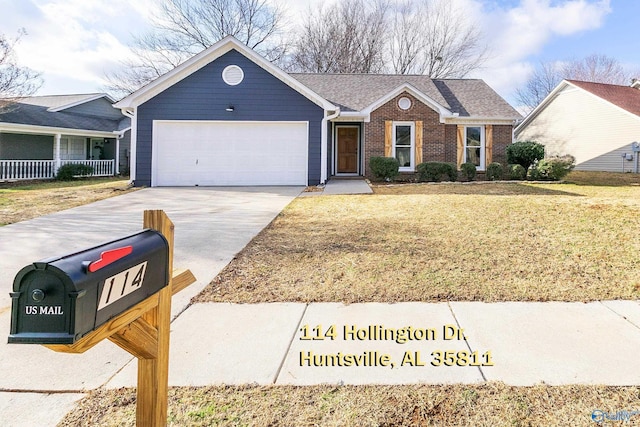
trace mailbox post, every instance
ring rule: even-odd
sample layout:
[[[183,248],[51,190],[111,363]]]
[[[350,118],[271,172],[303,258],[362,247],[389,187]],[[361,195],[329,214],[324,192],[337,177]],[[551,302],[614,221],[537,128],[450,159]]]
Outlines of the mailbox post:
[[[196,281],[190,270],[173,271],[174,225],[162,210],[146,210],[143,219],[145,231],[77,254],[42,261],[26,267],[19,272],[14,283],[10,343],[32,343],[42,344],[56,352],[83,353],[103,340],[108,339],[138,358],[137,426],[166,426],[167,409],[169,348],[172,295]]]

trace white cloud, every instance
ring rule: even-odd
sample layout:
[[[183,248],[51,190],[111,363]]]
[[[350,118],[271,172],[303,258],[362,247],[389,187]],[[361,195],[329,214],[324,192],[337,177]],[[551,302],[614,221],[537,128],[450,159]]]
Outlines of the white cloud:
[[[114,65],[130,55],[128,45],[134,35],[144,32],[153,13],[152,0],[0,0],[0,25],[11,37],[19,27],[26,27],[28,34],[16,48],[20,63],[45,73],[45,92],[70,91],[65,88],[56,88],[52,82],[76,80],[79,90],[100,90],[105,69],[113,69]],[[611,11],[610,0],[525,0],[508,2],[493,0],[451,0],[474,21],[484,28],[488,44],[492,46],[491,56],[484,69],[476,73],[503,94],[508,94],[525,81],[533,68],[529,58],[541,52],[548,43],[555,38],[595,29],[602,25],[604,17]],[[310,6],[317,7],[323,0],[272,0],[284,6],[293,22],[299,22]]]
[[[127,45],[133,34],[137,33],[147,25],[146,16],[141,15],[144,1],[110,0],[32,0],[27,8],[13,10],[13,22],[19,27],[24,26],[28,33],[15,48],[21,64],[43,73],[45,84],[39,93],[57,93],[75,91],[67,89],[71,80],[76,81],[79,89],[74,92],[89,91],[99,91],[104,83],[104,70],[113,67],[114,63],[127,57],[130,53]],[[151,12],[147,3],[146,14]],[[60,82],[65,82],[63,87]]]
[[[485,25],[487,38],[492,48],[490,58],[485,65],[485,69],[476,74],[483,78],[504,96],[513,93],[515,89],[525,83],[534,67],[529,58],[540,53],[551,40],[558,37],[564,37],[586,31],[598,29],[603,25],[604,18],[611,12],[610,0],[600,0],[594,1],[578,0],[553,1],[549,0],[523,0],[517,5],[511,8],[497,7],[490,9],[485,5],[482,18]],[[480,0],[472,0],[480,4]]]

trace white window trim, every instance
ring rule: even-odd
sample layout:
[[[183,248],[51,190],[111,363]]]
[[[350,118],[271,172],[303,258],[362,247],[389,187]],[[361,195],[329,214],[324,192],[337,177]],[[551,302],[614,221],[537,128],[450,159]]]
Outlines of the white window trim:
[[[465,127],[464,138],[463,143],[464,141],[464,150],[463,148],[464,156],[464,162],[467,162],[467,132],[468,128],[480,128],[480,165],[476,167],[478,171],[485,171],[486,167],[486,153],[485,130],[485,126],[477,125],[470,125]]]
[[[400,166],[399,169],[400,172],[414,172],[416,167],[415,162],[415,122],[400,121],[396,122],[394,120],[392,128],[393,136],[392,152],[394,159],[396,156],[396,128],[399,126],[410,126],[411,131],[410,160],[410,166],[406,167]]]

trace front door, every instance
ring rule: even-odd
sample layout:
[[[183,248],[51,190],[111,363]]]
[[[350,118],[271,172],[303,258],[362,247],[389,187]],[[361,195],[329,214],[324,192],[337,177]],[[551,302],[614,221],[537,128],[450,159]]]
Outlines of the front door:
[[[359,131],[359,127],[355,126],[337,126],[337,161],[336,170],[337,174],[357,174],[358,172]]]

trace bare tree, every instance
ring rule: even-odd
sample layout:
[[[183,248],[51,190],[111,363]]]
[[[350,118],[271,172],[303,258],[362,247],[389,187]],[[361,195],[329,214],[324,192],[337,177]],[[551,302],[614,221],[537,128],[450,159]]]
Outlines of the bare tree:
[[[291,58],[290,69],[295,71],[312,72],[357,73],[369,73],[382,71],[384,67],[384,40],[386,32],[386,15],[389,2],[382,0],[372,2],[361,0],[355,0],[347,2],[339,2],[325,8],[321,6],[315,11],[309,10],[307,18],[293,45],[294,51]]]
[[[523,87],[516,90],[516,99],[523,106],[529,109],[533,109],[548,96],[563,79],[570,79],[591,82],[624,85],[629,84],[633,76],[631,72],[625,70],[618,60],[601,54],[593,54],[581,59],[576,59],[566,62],[541,62],[538,67],[533,73]]]
[[[522,88],[517,89],[515,95],[516,99],[520,106],[524,106],[528,109],[534,109],[562,80],[562,74],[561,70],[562,66],[553,62],[541,62]]]
[[[583,81],[605,83],[624,85],[630,83],[630,76],[619,62],[615,59],[602,54],[592,54],[580,60],[567,63],[562,69],[562,73],[566,78]]]
[[[487,48],[482,42],[483,37],[477,24],[469,20],[467,14],[455,7],[454,3],[448,0],[433,0],[426,2],[407,1],[399,5],[394,15],[392,36],[390,41],[389,54],[393,72],[403,74],[424,74],[432,78],[462,78],[483,64],[487,56]]]
[[[0,112],[6,111],[10,106],[21,98],[32,95],[41,87],[42,83],[40,74],[26,67],[18,65],[15,53],[14,48],[22,36],[26,35],[26,31],[22,28],[15,39],[9,39],[4,35],[0,33]]]
[[[153,31],[136,38],[132,47],[133,59],[123,62],[121,69],[107,74],[108,89],[122,95],[130,93],[147,83],[174,68],[195,54],[207,48],[228,35],[232,35],[249,47],[256,50],[271,60],[279,60],[285,52],[286,47],[281,34],[284,23],[284,12],[279,6],[269,0],[157,0],[160,10],[152,19]]]

